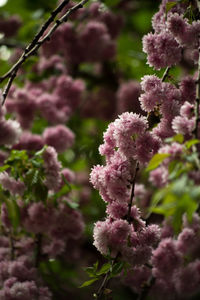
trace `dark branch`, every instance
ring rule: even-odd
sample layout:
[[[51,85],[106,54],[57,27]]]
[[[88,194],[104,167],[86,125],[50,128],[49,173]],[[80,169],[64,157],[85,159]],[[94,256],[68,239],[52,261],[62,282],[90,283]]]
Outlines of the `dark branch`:
[[[68,2],[69,1],[63,1],[60,6],[58,6],[47,21],[42,27],[41,29],[36,35],[32,41],[26,48],[24,52],[16,63],[11,68],[7,73],[0,77],[0,83],[4,81],[5,79],[9,78],[9,80],[3,93],[2,106],[4,105],[6,99],[11,86],[13,81],[16,76],[18,71],[22,64],[26,61],[28,57],[34,55],[41,46],[43,44],[48,40],[50,40],[50,39],[52,35],[59,26],[68,20],[69,16],[77,10],[83,7],[83,5],[87,3],[90,0],[82,0],[82,1],[68,10],[61,18],[56,20],[53,26],[52,26],[44,37],[42,37],[43,34],[47,28],[54,20],[56,16]]]

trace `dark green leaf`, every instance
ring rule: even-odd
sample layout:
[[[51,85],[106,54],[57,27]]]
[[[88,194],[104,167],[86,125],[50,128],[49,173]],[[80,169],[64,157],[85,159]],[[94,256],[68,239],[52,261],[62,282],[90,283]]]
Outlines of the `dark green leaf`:
[[[123,262],[119,262],[115,264],[114,265],[112,269],[112,273],[111,271],[112,276],[116,276],[116,275],[120,274],[124,266],[124,263]]]
[[[20,221],[20,213],[19,208],[15,200],[16,199],[6,199],[5,202],[6,202],[6,206],[7,208],[10,221],[14,229],[16,230],[19,225]]]

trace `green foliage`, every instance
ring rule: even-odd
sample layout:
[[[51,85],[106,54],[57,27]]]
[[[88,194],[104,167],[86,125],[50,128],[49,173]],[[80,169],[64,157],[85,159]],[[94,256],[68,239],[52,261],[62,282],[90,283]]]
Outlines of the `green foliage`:
[[[189,179],[187,175],[183,174],[176,179],[171,183],[165,187],[159,190],[154,194],[150,208],[150,212],[155,212],[153,213],[161,214],[168,218],[168,217],[172,217],[172,223],[176,232],[178,233],[180,231],[182,222],[182,217],[186,212],[189,221],[191,221],[193,213],[196,211],[199,205],[200,189],[199,187],[195,186],[193,181]]]
[[[124,262],[116,262],[112,260],[110,260],[110,261],[104,264],[98,269],[99,264],[97,261],[92,267],[88,267],[84,269],[85,271],[91,279],[83,283],[80,287],[81,288],[91,285],[96,281],[102,279],[102,276],[108,276],[108,279],[110,279],[118,275],[122,272],[123,268],[125,268],[127,264]]]
[[[177,142],[181,144],[184,142],[184,136],[182,134],[178,134],[172,137],[168,138],[167,139],[166,137],[165,142],[169,143],[173,142]]]
[[[171,9],[177,5],[177,2],[171,1],[173,2],[170,2],[166,3],[166,13],[168,13]]]
[[[151,171],[157,168],[166,158],[170,156],[170,154],[164,153],[158,153],[154,155],[150,161],[146,169],[146,171]]]
[[[190,140],[185,143],[186,148],[188,149],[195,145],[200,143],[200,140],[196,139],[192,139],[194,140]]]

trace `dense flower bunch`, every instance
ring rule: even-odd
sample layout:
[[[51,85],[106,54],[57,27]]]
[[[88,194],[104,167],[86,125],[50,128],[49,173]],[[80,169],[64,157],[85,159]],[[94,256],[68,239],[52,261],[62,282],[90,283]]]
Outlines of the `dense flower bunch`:
[[[198,206],[199,162],[199,148],[195,144],[199,142],[199,75],[187,75],[175,84],[168,75],[171,67],[185,59],[183,55],[189,48],[191,52],[194,65],[198,61],[199,47],[199,31],[198,8],[195,3],[190,8],[194,11],[193,20],[187,17],[188,4],[183,1],[177,3],[164,0],[160,6],[159,12],[155,14],[152,21],[154,32],[143,37],[143,50],[147,53],[148,64],[156,69],[167,68],[161,80],[157,75],[147,75],[142,78],[141,87],[143,91],[139,99],[142,110],[147,113],[148,117],[126,112],[120,115],[114,122],[110,123],[107,130],[104,134],[104,144],[99,147],[100,154],[106,157],[106,166],[96,165],[91,172],[91,181],[95,189],[99,190],[100,195],[107,205],[107,216],[105,220],[96,222],[94,229],[94,244],[98,250],[116,263],[120,261],[129,264],[128,269],[121,274],[124,282],[130,286],[135,292],[141,294],[141,299],[147,295],[152,299],[189,299],[200,292],[199,219],[197,210]],[[146,165],[149,172],[149,178],[145,179],[143,170]],[[164,215],[165,219],[158,218],[158,214]],[[156,213],[151,221],[151,212]],[[112,267],[108,272],[112,278]],[[156,117],[152,124],[151,115]],[[139,180],[145,180],[141,185]]]

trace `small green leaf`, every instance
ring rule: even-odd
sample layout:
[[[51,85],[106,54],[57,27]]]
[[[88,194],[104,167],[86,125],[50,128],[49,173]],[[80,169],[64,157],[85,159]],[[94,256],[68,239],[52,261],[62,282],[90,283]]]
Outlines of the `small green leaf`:
[[[93,267],[95,271],[96,272],[98,268],[99,262],[97,260],[96,263],[93,264]]]
[[[176,6],[177,3],[175,2],[170,2],[166,3],[166,13],[167,13],[175,6]]]
[[[173,139],[175,141],[181,144],[182,144],[184,140],[184,136],[182,134],[178,134],[174,136]]]
[[[85,272],[90,276],[88,277],[96,277],[96,269],[95,271],[93,267],[86,267],[88,268],[83,268]]]
[[[94,278],[88,281],[86,281],[78,288],[81,288],[92,285],[93,283],[99,279],[100,278]]]
[[[174,142],[174,141],[179,143],[182,144],[184,140],[184,136],[182,134],[178,134],[172,137],[168,138],[167,139],[166,137],[165,142],[169,143]]]
[[[9,168],[11,167],[9,165],[5,165],[1,167],[0,168],[0,172],[3,172]]]
[[[10,221],[14,229],[16,230],[19,225],[20,221],[20,213],[19,208],[15,200],[16,199],[9,199],[4,202],[6,202],[6,206],[7,208]]]
[[[67,184],[63,185],[63,187],[59,190],[61,191],[59,191],[53,195],[53,197],[56,201],[56,199],[66,195],[67,194],[72,190],[70,189],[69,185],[65,185]]]
[[[188,149],[192,147],[194,145],[200,143],[200,140],[196,139],[192,139],[194,140],[190,140],[185,143],[186,148]]]
[[[124,266],[124,262],[119,262],[115,264],[114,265],[112,269],[112,276],[116,276],[116,275],[120,274]]]
[[[42,149],[36,152],[34,156],[41,156],[44,152],[48,146],[46,144]]]
[[[170,154],[166,153],[158,153],[154,155],[150,161],[148,167],[147,166],[146,171],[151,171],[157,168],[166,158],[170,156]]]
[[[74,209],[78,209],[79,208],[79,204],[76,202],[65,201],[65,204],[71,208]]]
[[[105,274],[109,271],[111,267],[111,263],[109,262],[107,263],[105,263],[101,268],[96,274],[96,275],[101,276],[99,275]]]

